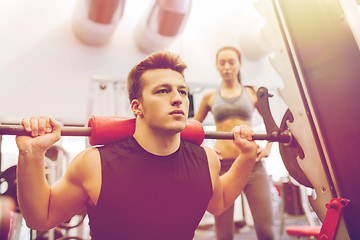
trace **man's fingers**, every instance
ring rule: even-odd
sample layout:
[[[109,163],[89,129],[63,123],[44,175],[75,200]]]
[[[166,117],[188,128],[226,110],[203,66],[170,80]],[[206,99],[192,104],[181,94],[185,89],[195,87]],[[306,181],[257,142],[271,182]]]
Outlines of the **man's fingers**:
[[[60,129],[61,129],[61,124],[51,117],[42,116],[38,117],[37,116],[33,116],[29,118],[23,118],[21,122],[21,123],[24,127],[25,131],[30,132],[33,137],[42,136],[48,133],[52,133],[53,132],[55,128]]]
[[[252,135],[254,134],[252,130],[249,126],[243,125],[239,125],[241,126],[238,126],[233,129],[234,135],[235,137],[238,136],[243,139],[250,141],[252,140]]]
[[[50,117],[49,120],[49,124],[50,124],[52,128],[52,132],[56,132],[60,137],[61,134],[61,130],[62,126],[60,122],[56,121],[53,117]]]
[[[39,131],[38,133],[39,129],[38,118],[34,116],[32,116],[29,121],[30,121],[31,129],[31,134],[34,138],[35,137],[39,135]]]
[[[50,123],[50,119],[49,117],[46,121],[46,125],[45,132],[47,133],[51,133],[53,131],[52,128],[51,124]]]
[[[25,131],[30,132],[31,132],[31,127],[30,120],[27,118],[23,118],[21,122],[21,125],[23,125],[25,130]]]
[[[48,119],[48,118],[44,116],[40,116],[38,119],[38,132],[39,136],[45,135],[45,131]]]

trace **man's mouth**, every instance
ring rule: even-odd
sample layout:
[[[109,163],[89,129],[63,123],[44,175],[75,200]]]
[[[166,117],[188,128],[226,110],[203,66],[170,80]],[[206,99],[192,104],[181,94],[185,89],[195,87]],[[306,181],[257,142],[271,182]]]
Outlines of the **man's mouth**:
[[[170,111],[170,115],[185,115],[183,111],[181,110],[175,110],[171,112]]]

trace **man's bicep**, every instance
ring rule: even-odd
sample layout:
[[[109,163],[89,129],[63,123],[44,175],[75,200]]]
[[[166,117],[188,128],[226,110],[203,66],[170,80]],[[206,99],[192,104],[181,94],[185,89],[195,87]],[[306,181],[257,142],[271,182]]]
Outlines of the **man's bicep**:
[[[49,219],[53,222],[62,222],[67,220],[78,213],[78,212],[84,208],[89,200],[89,195],[88,190],[84,188],[85,183],[87,178],[89,178],[88,167],[86,163],[87,159],[84,159],[83,153],[81,153],[73,159],[68,167],[64,177],[53,185],[51,188],[50,206]]]

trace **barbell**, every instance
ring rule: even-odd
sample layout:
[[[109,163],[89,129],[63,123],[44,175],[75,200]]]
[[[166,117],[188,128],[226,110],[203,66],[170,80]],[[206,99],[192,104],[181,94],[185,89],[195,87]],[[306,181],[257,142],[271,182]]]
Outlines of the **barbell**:
[[[61,136],[82,136],[89,137],[89,141],[91,145],[101,145],[112,142],[118,141],[133,135],[135,130],[135,118],[131,118],[102,116],[92,116],[88,122],[88,127],[62,127],[61,132]],[[229,132],[214,132],[204,131],[203,125],[199,121],[193,120],[187,120],[186,126],[181,133],[181,138],[187,140],[196,144],[201,145],[204,139],[216,139],[233,140],[234,138],[233,133]],[[264,140],[272,142],[277,142],[285,144],[290,144],[293,138],[290,131],[286,130],[280,133],[276,132],[266,134],[255,134],[252,136],[252,140]],[[23,125],[0,125],[0,135],[26,135],[30,136],[30,133],[25,131]]]
[[[89,142],[92,146],[105,144],[118,141],[124,139],[133,135],[135,131],[135,118],[130,118],[107,116],[92,116],[88,122],[88,127],[62,127],[61,132],[61,136],[80,136],[89,137]],[[303,158],[304,154],[300,146],[287,127],[287,121],[293,122],[293,118],[291,112],[288,110],[283,117],[280,128],[271,133],[265,134],[255,134],[252,136],[252,140],[265,140],[271,142],[279,142],[280,153],[286,168],[293,177],[300,183],[309,187],[313,187],[298,164],[298,157]],[[181,133],[181,138],[189,141],[198,145],[201,145],[204,139],[215,139],[234,140],[233,132],[214,132],[204,131],[203,125],[199,121],[193,120],[187,120],[186,126]],[[23,126],[19,125],[0,125],[0,135],[26,135],[30,136],[30,133],[25,131]]]

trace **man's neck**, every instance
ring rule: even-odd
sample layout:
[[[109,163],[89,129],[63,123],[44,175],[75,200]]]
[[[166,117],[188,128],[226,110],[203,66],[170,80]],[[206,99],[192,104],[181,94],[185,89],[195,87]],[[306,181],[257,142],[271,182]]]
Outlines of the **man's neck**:
[[[155,130],[150,128],[145,124],[138,124],[137,122],[134,135],[133,135],[136,140],[140,145],[143,148],[147,151],[155,155],[165,156],[169,155],[175,152],[179,148],[181,139],[180,138],[180,133],[170,134],[172,133],[161,131],[153,131]]]

